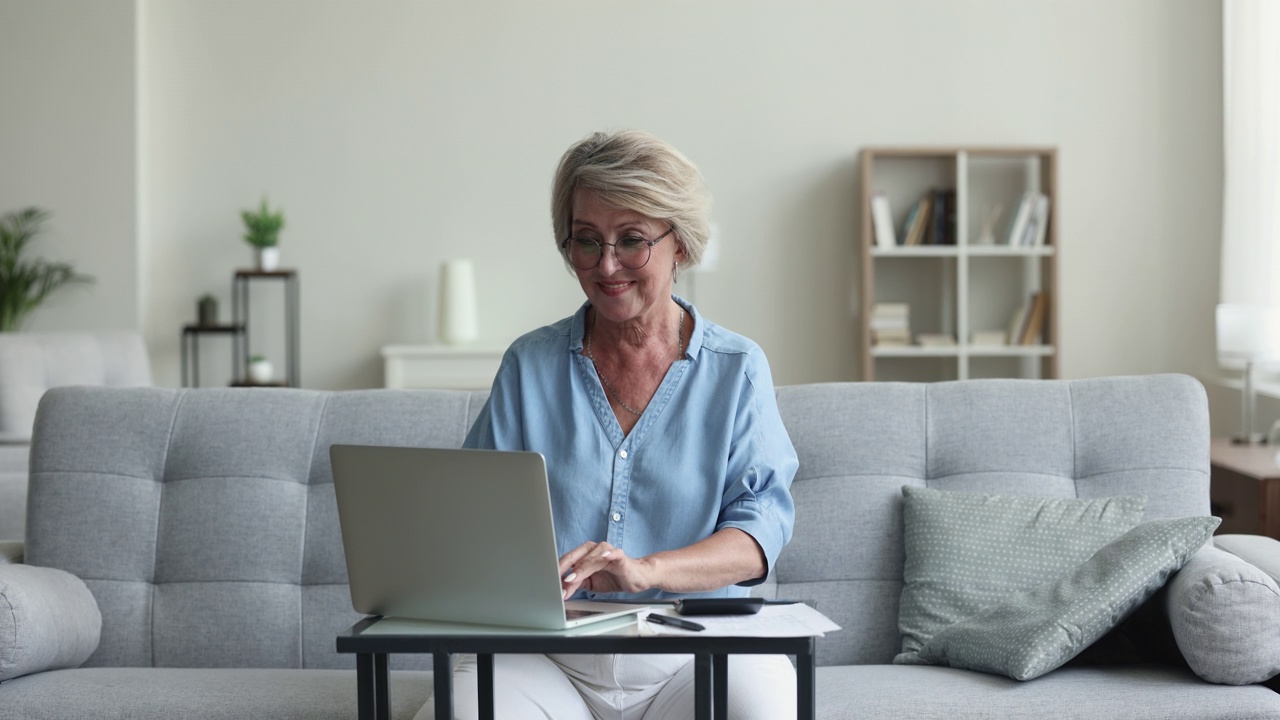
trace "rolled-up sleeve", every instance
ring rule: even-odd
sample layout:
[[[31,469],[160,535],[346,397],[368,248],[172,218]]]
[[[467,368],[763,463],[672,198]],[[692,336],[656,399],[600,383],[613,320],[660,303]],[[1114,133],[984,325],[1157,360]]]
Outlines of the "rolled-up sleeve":
[[[766,575],[739,583],[743,587],[762,583],[771,571],[781,550],[791,538],[795,516],[790,487],[798,468],[798,458],[781,418],[767,361],[762,353],[758,351],[752,355],[739,396],[721,510],[716,529],[737,528],[749,534],[761,547],[767,563]]]

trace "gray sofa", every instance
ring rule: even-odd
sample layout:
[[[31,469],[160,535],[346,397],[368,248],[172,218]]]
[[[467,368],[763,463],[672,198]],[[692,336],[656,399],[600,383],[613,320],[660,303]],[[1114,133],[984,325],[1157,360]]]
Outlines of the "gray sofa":
[[[51,389],[40,403],[33,443],[26,563],[67,583],[82,579],[101,613],[100,640],[82,667],[34,672],[0,683],[0,718],[355,717],[354,657],[335,654],[335,634],[357,620],[350,605],[327,450],[333,442],[457,447],[486,396],[484,392],[379,390],[339,392],[257,389],[81,388]],[[904,561],[901,487],[906,484],[952,490],[1061,497],[1145,494],[1147,518],[1208,514],[1208,417],[1203,388],[1185,376],[1060,381],[992,380],[934,384],[829,384],[781,387],[777,399],[801,461],[793,489],[797,514],[795,534],[760,593],[809,600],[844,628],[818,641],[818,709],[821,718],[1280,718],[1280,695],[1261,685],[1229,686],[1204,682],[1185,667],[1152,664],[1064,667],[1030,682],[945,667],[891,665],[900,643],[897,620]],[[392,656],[393,717],[411,717],[429,698],[429,657]],[[1246,537],[1238,544],[1262,564],[1280,568],[1280,542]],[[22,627],[28,609],[15,634],[29,644],[78,642],[45,627]],[[0,594],[19,599],[28,574],[0,565]],[[47,612],[37,624],[73,624],[68,612]],[[4,617],[0,613],[0,674],[4,668]]]

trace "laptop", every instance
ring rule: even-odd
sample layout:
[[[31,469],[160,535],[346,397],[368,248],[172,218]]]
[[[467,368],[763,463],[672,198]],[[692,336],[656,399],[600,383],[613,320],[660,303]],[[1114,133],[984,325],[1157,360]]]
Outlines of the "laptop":
[[[647,605],[563,600],[545,461],[535,452],[335,445],[329,450],[353,608],[359,613],[388,617],[551,630],[563,630],[644,611]]]

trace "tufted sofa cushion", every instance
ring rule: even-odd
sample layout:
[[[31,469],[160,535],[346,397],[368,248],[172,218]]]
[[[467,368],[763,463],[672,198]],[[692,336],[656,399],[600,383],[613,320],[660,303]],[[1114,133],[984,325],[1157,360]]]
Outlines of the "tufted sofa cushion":
[[[844,629],[818,641],[818,665],[890,663],[899,649],[898,614],[904,560],[902,486],[910,486],[1011,495],[1077,498],[1146,495],[1145,519],[1208,514],[1208,410],[1203,388],[1191,377],[1166,375],[1061,381],[977,380],[931,384],[883,383],[818,384],[778,388],[778,404],[801,462],[792,490],[797,507],[793,541],[782,551],[766,592],[780,597],[809,600]]]
[[[224,388],[195,390],[88,388],[52,389],[41,403],[32,453],[31,509],[25,562],[64,569],[83,579],[96,597],[103,616],[102,642],[86,666],[322,668],[354,667],[354,656],[336,654],[333,637],[358,619],[351,607],[327,450],[333,442],[457,447],[481,406],[468,393],[444,391],[364,391],[333,393],[297,390]],[[430,656],[396,656],[393,667],[430,668]]]

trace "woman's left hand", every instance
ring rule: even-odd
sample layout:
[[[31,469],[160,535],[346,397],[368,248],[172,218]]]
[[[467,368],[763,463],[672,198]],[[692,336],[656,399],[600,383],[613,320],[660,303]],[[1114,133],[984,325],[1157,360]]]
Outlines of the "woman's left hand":
[[[652,566],[644,560],[627,557],[623,551],[605,542],[587,542],[561,557],[559,563],[563,595],[566,599],[580,589],[601,593],[625,592],[632,593],[640,592],[655,586]]]

